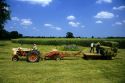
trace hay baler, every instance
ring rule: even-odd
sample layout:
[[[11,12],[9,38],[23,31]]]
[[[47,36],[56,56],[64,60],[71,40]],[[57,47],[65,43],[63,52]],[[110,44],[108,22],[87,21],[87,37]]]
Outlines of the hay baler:
[[[62,53],[58,51],[52,51],[48,53],[47,53],[44,58],[46,60],[47,59],[56,60],[60,60],[64,58],[64,57],[63,53]]]

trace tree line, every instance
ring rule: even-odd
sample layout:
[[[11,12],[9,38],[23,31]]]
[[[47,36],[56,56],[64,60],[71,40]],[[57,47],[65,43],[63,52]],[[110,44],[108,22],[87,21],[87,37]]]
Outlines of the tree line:
[[[9,32],[5,30],[0,30],[0,40],[6,40],[11,39],[20,38],[24,36],[16,31],[13,31]]]
[[[10,12],[11,12],[9,8],[9,6],[6,2],[5,0],[0,0],[0,40],[2,40],[9,39],[22,37],[23,35],[17,32],[18,31],[14,31],[8,32],[8,31],[4,29],[4,26],[8,19],[9,21],[10,19]]]

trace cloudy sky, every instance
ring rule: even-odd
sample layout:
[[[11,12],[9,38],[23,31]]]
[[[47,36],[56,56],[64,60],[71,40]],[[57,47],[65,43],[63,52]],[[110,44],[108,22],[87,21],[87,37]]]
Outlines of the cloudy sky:
[[[66,34],[66,32],[73,32],[75,36],[89,37],[93,36],[98,37],[117,36],[125,36],[125,0],[7,0],[7,2],[10,6],[11,12],[11,20],[7,22],[6,26],[6,30],[10,31],[14,31],[15,30],[24,35],[25,36],[65,36]]]

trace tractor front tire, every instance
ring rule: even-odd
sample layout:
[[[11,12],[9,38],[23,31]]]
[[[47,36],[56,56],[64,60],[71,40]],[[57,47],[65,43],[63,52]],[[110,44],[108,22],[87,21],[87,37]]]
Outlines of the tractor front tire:
[[[30,52],[27,56],[27,61],[30,62],[39,62],[40,58],[40,54],[39,51],[34,50]]]
[[[18,61],[19,59],[17,55],[15,55],[12,57],[12,61]]]

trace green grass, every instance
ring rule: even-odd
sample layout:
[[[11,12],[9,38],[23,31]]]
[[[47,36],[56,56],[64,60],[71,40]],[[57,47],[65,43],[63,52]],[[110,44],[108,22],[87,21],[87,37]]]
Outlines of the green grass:
[[[114,60],[85,60],[80,57],[72,57],[64,58],[64,60],[59,61],[51,60],[41,61],[37,63],[29,63],[24,60],[16,62],[11,61],[12,49],[14,47],[19,47],[20,45],[21,44],[12,43],[9,41],[0,41],[0,83],[125,83],[125,49],[120,49],[117,57],[114,58]],[[43,45],[39,45],[38,47],[41,52],[48,52],[53,48],[58,47],[56,48],[61,49],[61,46],[53,46]],[[29,45],[24,44],[23,47],[27,47],[29,48],[33,46],[28,44]],[[89,48],[83,47],[83,51],[89,51]]]

